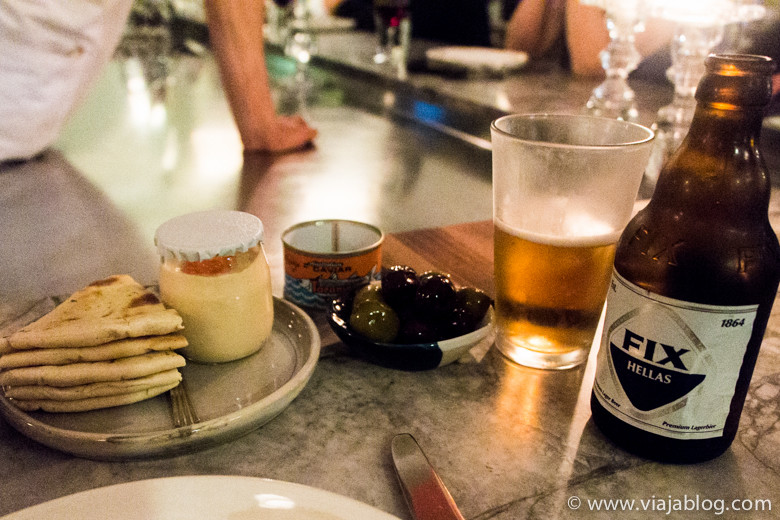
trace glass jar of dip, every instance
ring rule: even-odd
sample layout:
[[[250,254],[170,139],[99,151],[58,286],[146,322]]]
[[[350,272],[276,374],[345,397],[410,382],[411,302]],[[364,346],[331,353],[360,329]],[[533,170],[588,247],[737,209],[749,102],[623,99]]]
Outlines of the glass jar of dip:
[[[206,363],[228,362],[248,356],[258,351],[270,334],[273,322],[273,300],[269,267],[262,245],[264,231],[261,220],[248,213],[226,210],[210,210],[178,216],[164,223],[156,230],[155,243],[161,258],[159,277],[160,295],[165,304],[177,310],[182,317],[188,345],[182,352],[188,359]]]

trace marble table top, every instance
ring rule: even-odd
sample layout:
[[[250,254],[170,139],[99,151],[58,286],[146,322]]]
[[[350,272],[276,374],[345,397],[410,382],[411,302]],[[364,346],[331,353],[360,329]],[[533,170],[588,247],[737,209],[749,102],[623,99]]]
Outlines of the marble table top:
[[[110,484],[157,477],[199,474],[221,474],[255,476],[302,483],[351,497],[403,518],[410,518],[396,482],[389,455],[389,441],[395,433],[410,432],[418,439],[467,519],[603,518],[606,500],[635,500],[634,510],[620,512],[618,518],[657,518],[676,505],[689,508],[671,512],[679,518],[712,518],[714,508],[731,509],[723,518],[736,518],[735,507],[757,509],[740,513],[739,518],[771,518],[768,508],[780,501],[779,453],[780,449],[780,310],[774,312],[766,336],[737,438],[729,452],[712,461],[694,465],[668,465],[637,458],[613,446],[590,421],[589,400],[595,366],[593,354],[584,367],[555,373],[523,368],[506,361],[495,348],[468,356],[452,365],[425,372],[406,372],[381,368],[352,357],[320,321],[324,350],[311,381],[296,400],[274,420],[241,438],[216,447],[177,457],[135,461],[103,462],[78,458],[46,448],[24,437],[0,420],[0,458],[3,462],[1,514],[63,495]],[[384,248],[384,265],[402,262],[451,272],[458,283],[478,284],[490,292],[491,226],[490,221],[390,234]],[[773,199],[773,220],[780,218],[780,209]]]

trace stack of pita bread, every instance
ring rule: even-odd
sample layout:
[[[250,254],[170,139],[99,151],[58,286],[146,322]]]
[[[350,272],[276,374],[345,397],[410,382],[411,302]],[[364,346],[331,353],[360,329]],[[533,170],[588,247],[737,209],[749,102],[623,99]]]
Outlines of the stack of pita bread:
[[[167,309],[154,294],[127,275],[117,275],[95,282],[75,293],[43,317],[0,340],[0,385],[6,396],[19,408],[26,411],[71,412],[91,410],[133,403],[164,393],[180,383],[181,375],[178,369],[185,365],[185,359],[174,350],[187,346],[187,341],[181,333],[183,320],[174,309]]]

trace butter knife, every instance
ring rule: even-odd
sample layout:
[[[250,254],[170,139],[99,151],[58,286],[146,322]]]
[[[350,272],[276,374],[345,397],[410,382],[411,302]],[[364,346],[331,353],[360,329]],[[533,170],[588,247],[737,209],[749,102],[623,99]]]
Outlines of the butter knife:
[[[399,483],[407,503],[415,520],[464,520],[449,492],[412,435],[405,433],[394,436],[391,442],[391,451]]]

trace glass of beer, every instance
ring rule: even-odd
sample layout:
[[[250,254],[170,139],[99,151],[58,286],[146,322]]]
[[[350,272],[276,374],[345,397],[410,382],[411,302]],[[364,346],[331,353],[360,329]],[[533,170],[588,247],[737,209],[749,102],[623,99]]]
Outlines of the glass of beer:
[[[632,215],[635,201],[652,146],[653,132],[640,125],[619,120],[580,115],[542,114],[518,114],[499,118],[491,124],[493,172],[495,305],[497,321],[497,347],[507,358],[521,365],[546,369],[564,369],[576,366],[586,361],[601,316],[612,271],[616,242]]]

